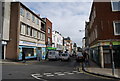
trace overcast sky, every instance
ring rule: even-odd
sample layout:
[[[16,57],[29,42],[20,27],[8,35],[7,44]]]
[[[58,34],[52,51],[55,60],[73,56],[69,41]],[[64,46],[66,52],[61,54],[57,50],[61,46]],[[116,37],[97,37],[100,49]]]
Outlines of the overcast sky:
[[[40,14],[40,17],[47,17],[51,22],[52,20],[53,26],[53,30],[56,30],[61,33],[63,37],[67,37],[69,36],[72,40],[73,42],[77,43],[78,46],[82,46],[82,39],[84,36],[84,31],[80,32],[78,31],[80,30],[84,30],[85,28],[85,21],[88,21],[90,12],[91,6],[92,3],[87,1],[86,2],[82,1],[84,2],[74,2],[71,0],[71,2],[23,2],[23,4],[24,4],[37,14]]]

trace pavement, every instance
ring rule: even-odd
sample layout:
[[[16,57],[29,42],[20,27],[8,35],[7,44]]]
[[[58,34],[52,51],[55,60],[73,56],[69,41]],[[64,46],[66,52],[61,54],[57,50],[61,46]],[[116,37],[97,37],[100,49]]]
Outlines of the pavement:
[[[91,60],[89,60],[89,64],[85,65],[84,66],[83,70],[86,72],[97,75],[107,77],[116,79],[120,79],[120,67],[119,69],[115,69],[115,74],[113,76],[112,72],[112,68],[102,68],[96,64],[96,63]]]

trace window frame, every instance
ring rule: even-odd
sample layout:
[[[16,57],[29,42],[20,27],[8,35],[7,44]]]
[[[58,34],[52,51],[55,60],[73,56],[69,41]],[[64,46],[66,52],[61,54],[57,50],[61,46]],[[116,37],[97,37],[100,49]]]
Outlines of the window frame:
[[[21,23],[21,24],[20,28],[21,26],[20,30],[20,34],[25,35],[26,35],[26,25],[23,23]],[[22,27],[23,27],[23,28],[22,29]],[[22,30],[23,30],[23,31],[22,32]]]
[[[119,23],[120,23],[120,21],[113,21],[114,32],[114,36],[115,35],[120,35],[120,33],[118,34],[116,31],[116,25],[114,24]]]
[[[25,15],[25,9],[22,7],[20,7],[20,15],[24,17]]]
[[[120,6],[118,6],[118,9],[119,10],[114,9],[113,2],[118,2],[118,5],[120,4],[120,1],[111,0],[111,4],[112,10],[113,12],[120,11]]]

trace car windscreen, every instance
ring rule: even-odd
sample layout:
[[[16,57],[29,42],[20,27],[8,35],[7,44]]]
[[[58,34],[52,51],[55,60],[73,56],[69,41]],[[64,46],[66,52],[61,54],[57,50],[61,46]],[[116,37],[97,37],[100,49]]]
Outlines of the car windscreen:
[[[54,52],[49,52],[50,55],[54,55],[56,53]]]
[[[69,56],[66,54],[62,54],[62,56]]]

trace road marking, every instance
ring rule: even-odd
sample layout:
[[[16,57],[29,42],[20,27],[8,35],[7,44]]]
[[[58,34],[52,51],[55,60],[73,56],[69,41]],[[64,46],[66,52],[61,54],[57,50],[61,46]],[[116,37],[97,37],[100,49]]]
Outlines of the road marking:
[[[70,74],[75,74],[73,73],[67,73]]]
[[[62,76],[66,74],[57,74],[58,76]]]
[[[63,72],[66,73],[70,73],[68,72]]]
[[[42,75],[49,75],[53,73],[51,73],[45,73]]]
[[[74,72],[79,72],[77,71],[71,71]]]
[[[55,76],[53,75],[45,75],[48,77]]]
[[[61,74],[63,72],[56,72],[53,74]]]
[[[43,76],[39,74],[32,74],[30,75],[36,79],[44,81],[48,81],[47,80],[40,78]]]

